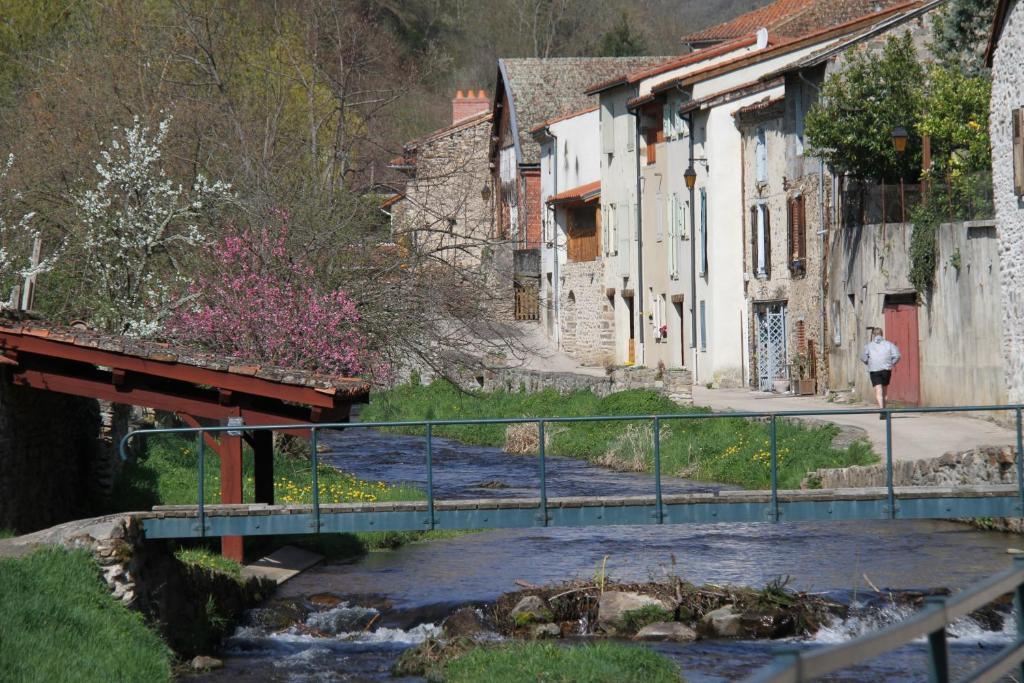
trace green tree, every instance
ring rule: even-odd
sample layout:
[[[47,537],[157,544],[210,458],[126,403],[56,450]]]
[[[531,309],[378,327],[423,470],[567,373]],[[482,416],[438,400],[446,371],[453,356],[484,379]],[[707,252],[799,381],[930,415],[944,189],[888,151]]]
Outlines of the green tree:
[[[836,171],[863,180],[913,178],[920,167],[921,139],[914,127],[922,108],[925,73],[918,59],[909,33],[889,38],[880,55],[866,49],[853,53],[845,69],[828,78],[822,88],[820,101],[807,113],[806,134],[815,154],[819,155]],[[909,138],[905,154],[896,154],[890,134],[898,125],[907,129]]]
[[[976,74],[984,70],[983,56],[993,21],[996,0],[949,0],[938,14],[932,26],[933,38],[931,48],[940,64],[947,67],[958,67],[970,74]]]
[[[929,73],[924,103],[918,123],[918,132],[931,137],[932,161],[931,175],[941,177],[954,176],[991,169],[991,154],[988,127],[991,81],[986,75],[970,75],[958,67],[934,66]]]
[[[647,48],[644,36],[634,32],[627,12],[622,11],[616,24],[602,35],[598,52],[602,56],[630,56],[647,54]]]

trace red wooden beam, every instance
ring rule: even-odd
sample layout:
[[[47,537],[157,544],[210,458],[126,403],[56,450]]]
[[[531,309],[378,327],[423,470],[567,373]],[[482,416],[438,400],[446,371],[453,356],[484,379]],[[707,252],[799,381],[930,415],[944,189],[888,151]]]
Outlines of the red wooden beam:
[[[233,391],[309,405],[330,408],[334,406],[335,398],[351,399],[366,394],[366,383],[356,379],[349,380],[352,386],[353,395],[345,395],[345,389],[339,390],[342,396],[323,390],[271,381],[257,377],[199,367],[171,361],[159,361],[95,348],[79,346],[70,343],[0,330],[0,348],[85,363],[135,372],[202,385],[206,385]]]
[[[130,383],[116,387],[108,381],[67,376],[56,373],[33,369],[26,369],[13,374],[12,380],[15,384],[33,388],[168,411],[186,413],[195,417],[220,420],[233,415],[241,415],[247,424],[260,425],[293,424],[311,421],[308,417],[299,417],[294,414],[280,414],[248,406],[234,407],[222,406],[216,399],[206,400],[199,398],[182,396],[161,391],[137,386]],[[347,405],[339,406],[333,414],[340,421],[348,421]],[[309,431],[300,429],[285,432],[298,436],[308,437]]]

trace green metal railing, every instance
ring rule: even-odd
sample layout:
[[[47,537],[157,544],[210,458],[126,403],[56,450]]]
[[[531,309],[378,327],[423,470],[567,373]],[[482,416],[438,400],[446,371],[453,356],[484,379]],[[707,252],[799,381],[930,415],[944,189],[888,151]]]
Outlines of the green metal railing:
[[[449,420],[263,425],[241,425],[146,429],[133,431],[123,437],[119,445],[120,455],[125,460],[129,441],[141,436],[160,434],[195,434],[197,440],[199,529],[205,529],[205,493],[204,489],[205,459],[204,435],[232,431],[294,431],[308,430],[311,446],[312,509],[317,533],[320,528],[320,513],[317,440],[319,431],[326,429],[362,429],[417,428],[425,431],[425,459],[429,529],[436,528],[433,471],[433,428],[445,426],[512,424],[536,424],[538,432],[538,457],[540,502],[539,517],[547,527],[547,474],[545,432],[546,425],[598,422],[629,422],[648,421],[652,424],[653,442],[654,489],[657,522],[663,524],[661,448],[661,426],[666,421],[742,418],[769,420],[770,474],[770,508],[768,514],[771,521],[779,522],[777,424],[780,419],[848,415],[882,415],[885,420],[885,455],[887,502],[886,515],[895,520],[898,511],[894,485],[892,419],[894,415],[907,414],[1002,412],[1010,411],[1015,414],[1018,509],[1024,517],[1024,436],[1022,421],[1023,404],[954,407],[927,407],[880,409],[844,409],[819,411],[735,412],[605,416]]]
[[[1017,635],[1014,641],[983,662],[980,667],[959,680],[975,683],[996,682],[1014,671],[1017,682],[1024,680],[1024,570],[1024,558],[1016,557],[1012,567],[953,597],[930,597],[920,612],[890,626],[838,645],[811,650],[777,648],[774,662],[749,678],[747,683],[800,683],[812,680],[875,658],[922,637],[927,637],[928,649],[929,680],[935,683],[950,682],[949,650],[946,636],[948,627],[957,620],[987,605],[1007,593],[1013,593],[1016,616]]]

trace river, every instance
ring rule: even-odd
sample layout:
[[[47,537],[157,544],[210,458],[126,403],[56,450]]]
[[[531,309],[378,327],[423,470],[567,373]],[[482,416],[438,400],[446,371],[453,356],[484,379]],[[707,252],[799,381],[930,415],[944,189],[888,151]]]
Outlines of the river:
[[[903,615],[887,603],[885,589],[961,588],[1009,566],[1007,547],[1021,544],[1018,538],[947,521],[878,521],[824,523],[683,525],[502,530],[470,534],[373,553],[358,561],[321,565],[291,580],[278,590],[278,597],[305,600],[315,594],[334,593],[346,602],[311,616],[308,625],[332,636],[316,638],[293,628],[282,633],[251,624],[240,628],[227,644],[224,670],[192,678],[207,680],[276,681],[398,681],[387,672],[399,652],[437,631],[436,624],[456,605],[487,602],[517,588],[516,580],[539,584],[592,575],[603,562],[611,579],[644,580],[674,572],[693,582],[760,586],[780,576],[792,576],[791,588],[822,592],[857,607],[853,616],[822,630],[813,639],[787,642],[788,646],[813,647],[824,642],[838,642]],[[438,499],[537,495],[537,458],[436,439],[434,485]],[[421,438],[354,430],[322,436],[329,449],[321,460],[366,479],[413,483],[425,488],[423,443]],[[688,682],[697,683],[738,680],[770,660],[773,642],[701,641],[693,644],[652,646],[678,662]],[[650,475],[612,472],[574,459],[548,457],[548,495],[639,495],[654,491]],[[844,672],[829,680],[858,681],[927,681],[924,644],[915,644],[877,661]],[[1009,630],[990,632],[967,619],[953,628],[951,664],[955,672],[980,661],[1010,640]],[[722,487],[666,477],[662,486],[666,492],[705,491]],[[868,581],[883,590],[881,595],[870,589]],[[374,627],[363,631],[369,614]]]

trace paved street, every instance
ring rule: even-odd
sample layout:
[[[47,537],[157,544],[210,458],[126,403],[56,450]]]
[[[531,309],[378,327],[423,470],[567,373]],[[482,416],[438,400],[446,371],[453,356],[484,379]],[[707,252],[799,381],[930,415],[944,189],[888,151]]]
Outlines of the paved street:
[[[894,460],[910,460],[940,456],[949,451],[963,451],[978,446],[1015,444],[1014,430],[1001,427],[987,420],[951,414],[934,414],[912,415],[901,414],[893,417]],[[704,387],[694,387],[694,405],[709,406],[717,411],[741,411],[836,410],[852,407],[871,407],[863,404],[854,405],[831,403],[820,397],[788,396],[737,389],[708,389]],[[828,418],[836,424],[854,426],[866,431],[876,453],[882,455],[885,451],[885,423],[873,415],[836,415]]]

